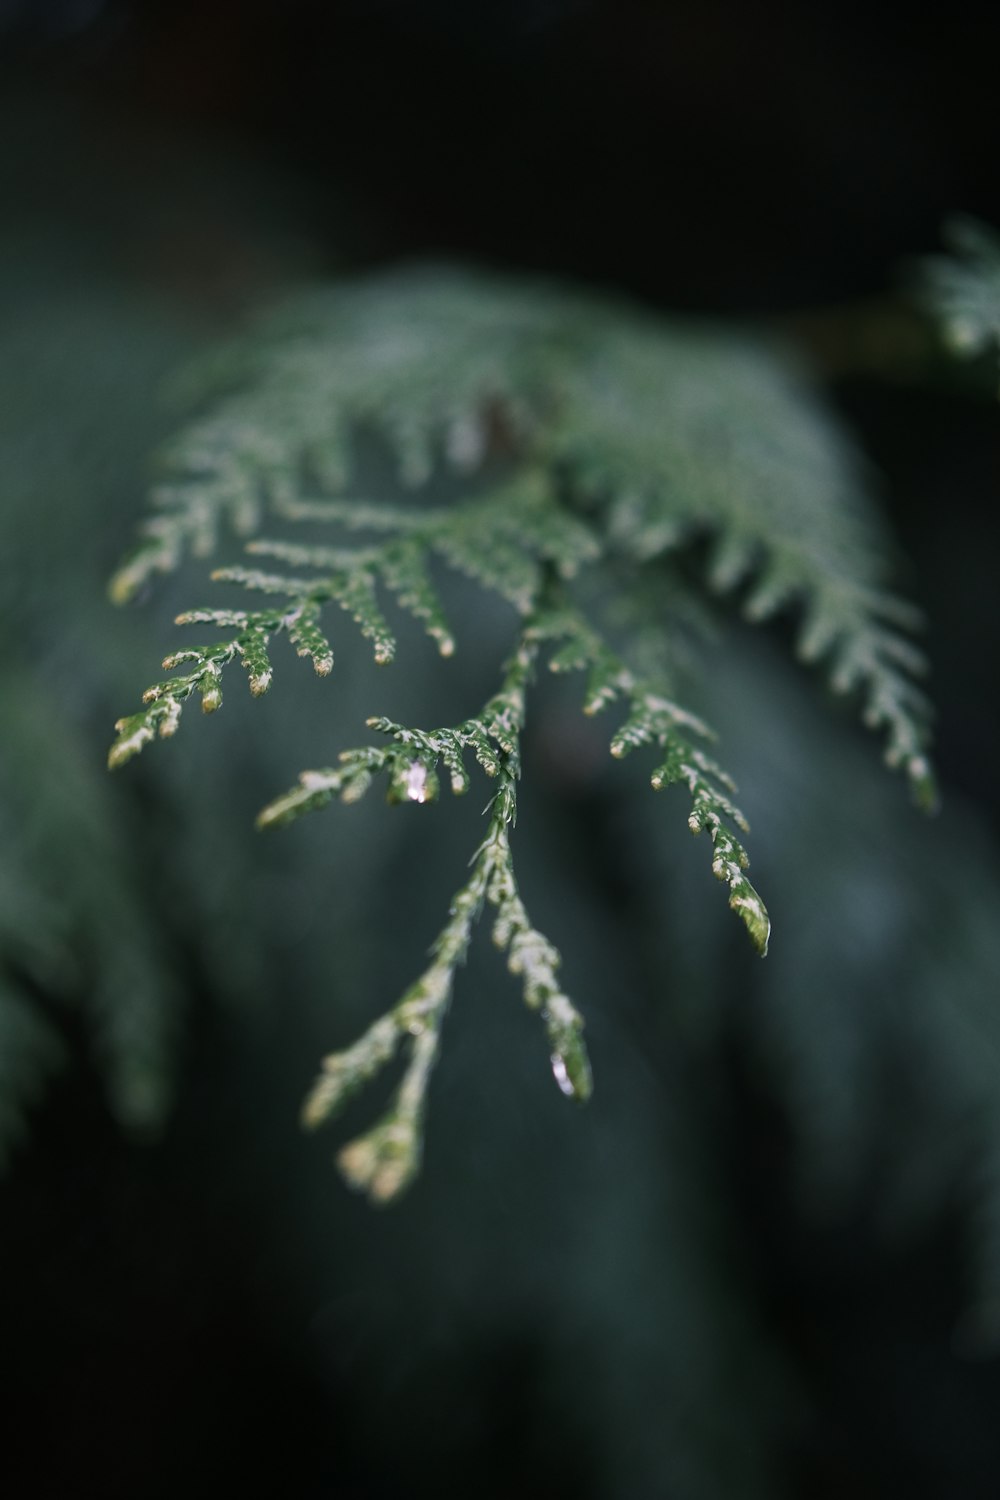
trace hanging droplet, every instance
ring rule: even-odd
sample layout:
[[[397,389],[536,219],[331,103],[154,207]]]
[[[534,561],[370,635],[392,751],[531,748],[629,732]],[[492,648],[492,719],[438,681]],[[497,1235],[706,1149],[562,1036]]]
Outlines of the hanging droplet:
[[[405,788],[408,799],[423,804],[428,798],[427,775],[426,767],[418,761],[414,761],[409,766],[404,779]]]
[[[576,1089],[568,1071],[564,1057],[558,1052],[552,1052],[550,1059],[551,1067],[558,1086],[563,1094],[570,1098],[576,1095]]]

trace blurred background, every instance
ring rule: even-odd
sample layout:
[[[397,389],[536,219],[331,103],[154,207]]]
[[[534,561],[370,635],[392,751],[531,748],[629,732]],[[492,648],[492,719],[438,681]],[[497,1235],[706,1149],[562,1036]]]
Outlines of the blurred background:
[[[958,209],[1000,224],[995,78],[1000,11],[962,3],[900,25],[862,6],[518,0],[499,5],[347,0],[3,0],[0,4],[0,1134],[7,1162],[0,1193],[5,1495],[175,1496],[179,1488],[365,1500],[410,1490],[504,1497],[993,1498],[1000,1487],[1000,885],[997,871],[995,510],[1000,444],[994,370],[953,375],[919,355],[923,336],[893,294],[907,259],[937,248],[942,218]],[[775,921],[771,956],[757,964],[673,804],[649,796],[643,766],[610,767],[584,753],[572,778],[550,752],[576,704],[553,696],[530,743],[517,854],[526,901],[565,952],[567,985],[586,1016],[597,1089],[586,1112],[559,1098],[531,1018],[485,942],[462,976],[433,1090],[423,1177],[399,1207],[375,1213],[345,1190],[330,1159],[373,1102],[314,1139],[299,1134],[298,1108],[320,1054],[351,1039],[413,977],[476,839],[472,804],[388,813],[378,798],[258,839],[252,815],[306,763],[328,762],[368,713],[393,707],[346,636],[329,685],[288,671],[263,705],[239,701],[110,780],[103,767],[112,724],[156,672],[175,612],[205,586],[193,568],[125,614],[106,604],[105,581],[141,512],[150,453],[176,422],[170,375],[266,301],[317,277],[425,256],[574,277],[668,310],[783,328],[810,353],[874,466],[899,549],[896,584],[927,611],[944,809],[922,821],[853,718],[788,661],[781,630],[758,637],[728,621],[699,705],[731,729],[724,746],[754,825],[754,873]],[[407,640],[407,692],[432,692],[432,653]],[[506,620],[478,620],[485,659],[499,651]]]

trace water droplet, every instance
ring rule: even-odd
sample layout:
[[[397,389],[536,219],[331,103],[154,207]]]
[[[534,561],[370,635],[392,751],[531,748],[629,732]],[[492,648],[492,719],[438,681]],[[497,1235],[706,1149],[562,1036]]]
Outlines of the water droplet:
[[[550,1062],[555,1079],[562,1093],[569,1097],[575,1096],[576,1090],[568,1071],[565,1060],[559,1052],[553,1052],[550,1057]]]
[[[404,779],[404,785],[408,799],[419,803],[423,803],[428,800],[427,773],[426,769],[419,761],[415,761],[410,764]]]

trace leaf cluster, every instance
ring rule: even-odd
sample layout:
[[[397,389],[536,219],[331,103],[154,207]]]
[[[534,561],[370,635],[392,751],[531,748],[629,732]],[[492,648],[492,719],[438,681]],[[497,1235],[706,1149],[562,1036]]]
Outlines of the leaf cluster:
[[[945,227],[945,238],[952,253],[925,258],[920,268],[918,294],[925,307],[938,322],[950,352],[957,358],[970,359],[987,354],[1000,355],[1000,239],[991,229],[971,218],[962,216],[953,218]]]
[[[252,561],[219,568],[212,577],[245,592],[246,607],[189,609],[177,622],[230,632],[224,639],[172,652],[138,712],[120,720],[110,764],[120,766],[155,739],[173,736],[190,698],[212,713],[221,705],[224,671],[239,662],[256,697],[273,680],[272,645],[281,636],[325,678],[335,665],[326,610],[333,603],[352,618],[382,667],[398,652],[385,600],[412,614],[448,658],[462,635],[446,618],[436,573],[454,568],[512,606],[512,649],[495,693],[463,722],[431,731],[373,716],[367,726],[389,742],[343,750],[336,767],[302,773],[298,785],[263,810],[260,826],[276,825],[334,801],[355,802],[377,777],[386,777],[389,801],[433,802],[443,769],[456,793],[468,787],[470,759],[492,784],[487,827],[421,978],[355,1045],[328,1058],[305,1113],[316,1124],[405,1046],[407,1070],[384,1119],[340,1155],[347,1178],[382,1201],[395,1195],[417,1168],[426,1091],[456,973],[484,905],[494,908],[494,938],[546,1026],[555,1078],[565,1093],[585,1098],[591,1086],[579,1015],[557,984],[558,951],[532,925],[517,889],[511,848],[529,687],[539,667],[585,673],[584,710],[619,709],[610,752],[655,751],[652,786],[684,785],[690,798],[689,828],[712,839],[712,868],[760,954],[767,952],[770,918],[747,876],[746,822],[729,775],[707,749],[714,731],[678,700],[670,662],[676,617],[692,596],[735,593],[750,621],[792,612],[800,657],[823,665],[834,690],[859,696],[865,721],[885,733],[887,761],[905,772],[919,801],[931,803],[926,702],[914,682],[924,663],[907,635],[917,617],[884,588],[885,547],[858,459],[800,370],[781,352],[747,340],[660,321],[636,310],[558,289],[421,268],[342,285],[296,300],[202,373],[208,407],[168,446],[139,545],[112,582],[112,596],[123,602],[190,553],[207,556],[230,530],[243,537]],[[393,460],[399,500],[382,504],[365,492],[364,441],[373,432]],[[428,506],[423,492],[444,469],[454,474],[455,502]],[[316,529],[333,531],[333,544],[313,542]]]

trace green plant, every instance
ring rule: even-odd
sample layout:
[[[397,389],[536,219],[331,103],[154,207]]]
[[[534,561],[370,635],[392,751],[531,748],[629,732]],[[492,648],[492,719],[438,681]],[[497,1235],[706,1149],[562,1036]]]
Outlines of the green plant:
[[[950,352],[958,358],[972,358],[984,354],[996,356],[1000,349],[1000,240],[987,228],[972,218],[956,217],[945,226],[945,238],[953,253],[927,258],[919,270],[917,290],[930,315],[939,323]]]
[[[337,800],[353,803],[381,776],[390,802],[433,803],[443,769],[454,793],[466,791],[474,763],[492,784],[486,827],[421,977],[353,1046],[329,1056],[304,1108],[307,1124],[318,1124],[403,1049],[407,1065],[387,1114],[338,1157],[347,1179],[377,1200],[391,1199],[417,1171],[427,1090],[457,969],[484,906],[493,908],[493,937],[545,1026],[555,1079],[565,1094],[585,1100],[592,1084],[579,1014],[559,984],[559,952],[531,921],[516,884],[512,846],[529,690],[539,669],[585,672],[584,711],[619,710],[610,752],[654,751],[653,787],[685,786],[692,832],[711,835],[713,869],[760,955],[767,952],[770,918],[747,876],[746,824],[728,775],[709,752],[713,731],[677,698],[677,683],[709,594],[739,591],[743,613],[754,621],[793,611],[799,656],[825,665],[834,690],[859,696],[866,723],[885,732],[887,762],[902,769],[922,806],[933,802],[925,700],[914,684],[923,660],[906,635],[916,614],[884,589],[885,542],[850,443],[788,353],[760,342],[670,323],[561,289],[423,269],[376,277],[298,298],[194,376],[195,390],[212,404],[164,450],[152,517],[111,587],[117,601],[129,600],[155,575],[215,550],[227,529],[244,538],[256,564],[221,567],[212,576],[250,596],[239,608],[193,608],[177,621],[231,631],[225,639],[172,652],[138,712],[121,720],[109,763],[118,767],[154,740],[174,734],[189,698],[211,713],[221,705],[223,670],[240,662],[257,697],[271,684],[271,640],[283,634],[322,678],[334,668],[323,608],[334,602],[353,617],[381,666],[393,662],[397,644],[382,601],[393,597],[450,657],[457,641],[442,601],[439,566],[459,570],[510,605],[510,652],[488,701],[461,721],[431,730],[373,715],[367,723],[384,741],[343,750],[335,767],[301,773],[298,785],[263,808],[258,825],[271,828]],[[365,445],[373,434],[394,457],[398,494],[388,502],[365,493]],[[445,467],[460,476],[452,503],[428,505],[423,494]],[[335,546],[312,539],[319,528],[334,531]]]

